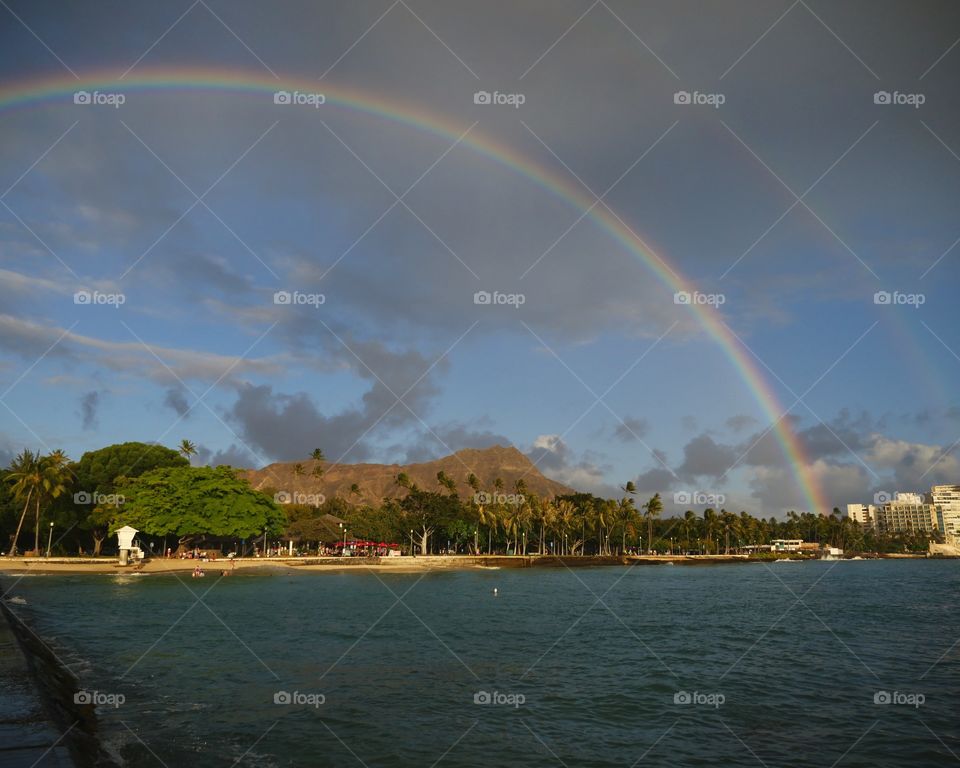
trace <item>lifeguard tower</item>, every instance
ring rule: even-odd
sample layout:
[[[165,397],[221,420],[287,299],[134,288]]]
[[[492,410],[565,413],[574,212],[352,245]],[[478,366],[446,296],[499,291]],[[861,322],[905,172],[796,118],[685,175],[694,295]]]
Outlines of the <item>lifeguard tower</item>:
[[[133,538],[139,531],[131,526],[125,526],[115,531],[118,537],[119,559],[120,565],[127,566],[131,558],[136,562],[142,561],[144,556],[143,551],[138,547],[133,545]]]

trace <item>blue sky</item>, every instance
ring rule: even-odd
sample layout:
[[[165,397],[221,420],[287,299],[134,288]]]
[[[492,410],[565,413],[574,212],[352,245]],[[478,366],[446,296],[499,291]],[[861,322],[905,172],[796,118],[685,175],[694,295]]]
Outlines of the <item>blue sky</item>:
[[[379,95],[518,152],[529,162],[600,194],[616,215],[704,292],[725,297],[719,314],[758,360],[807,456],[803,466],[832,505],[868,499],[877,489],[925,489],[934,482],[960,482],[959,324],[955,293],[960,275],[960,134],[955,83],[960,70],[960,14],[948,3],[923,3],[924,12],[907,13],[902,4],[703,3],[488,3],[454,9],[436,2],[255,4],[207,2],[102,4],[82,12],[14,2],[0,12],[0,65],[4,89],[41,77],[83,84],[92,72],[110,72],[123,106],[74,104],[70,94],[0,110],[0,391],[0,451],[62,447],[74,458],[95,447],[126,440],[199,443],[202,461],[250,466],[300,458],[320,446],[331,460],[405,462],[498,443],[517,445],[548,474],[581,489],[609,493],[631,478],[648,494],[693,490],[725,494],[728,508],[775,516],[806,505],[792,468],[767,431],[771,422],[724,352],[653,272],[587,216],[523,175],[447,137],[332,102],[317,108],[274,104],[269,93],[175,88],[148,91],[127,86],[123,78],[176,67],[225,69],[238,79],[267,78]],[[521,307],[474,305],[477,289],[524,295]],[[524,94],[522,107],[474,104],[477,90]],[[275,291],[324,295],[321,306],[274,304]],[[723,96],[720,107],[674,103],[678,90]],[[124,296],[120,306],[75,304],[81,290]],[[921,297],[921,306],[875,304],[877,290]],[[922,96],[921,105],[876,103],[876,92]]]

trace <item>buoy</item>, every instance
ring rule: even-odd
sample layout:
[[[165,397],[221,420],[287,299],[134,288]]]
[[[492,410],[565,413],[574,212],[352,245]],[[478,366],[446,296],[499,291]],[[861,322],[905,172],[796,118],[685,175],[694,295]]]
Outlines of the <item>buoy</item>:
[[[496,588],[493,589],[493,594],[496,595],[498,594],[498,589]]]

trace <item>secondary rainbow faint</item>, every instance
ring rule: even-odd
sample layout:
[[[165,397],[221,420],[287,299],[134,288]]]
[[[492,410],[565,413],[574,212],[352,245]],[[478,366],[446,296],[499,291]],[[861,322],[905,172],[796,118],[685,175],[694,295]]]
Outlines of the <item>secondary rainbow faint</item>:
[[[274,77],[254,71],[185,67],[138,68],[125,77],[115,71],[106,71],[22,80],[0,87],[0,111],[73,102],[75,93],[124,94],[153,91],[217,91],[261,95],[282,92],[324,95],[326,104],[356,110],[438,135],[451,143],[456,142],[521,175],[574,208],[605,231],[638,260],[671,292],[695,292],[697,287],[661,255],[654,251],[616,215],[603,205],[595,205],[595,199],[574,178],[543,166],[512,148],[495,141],[464,124],[379,93],[299,76]],[[787,409],[783,408],[756,360],[725,323],[719,311],[710,304],[687,305],[705,331],[718,344],[767,418],[807,504],[809,512],[828,513],[830,508],[799,438],[791,427]]]

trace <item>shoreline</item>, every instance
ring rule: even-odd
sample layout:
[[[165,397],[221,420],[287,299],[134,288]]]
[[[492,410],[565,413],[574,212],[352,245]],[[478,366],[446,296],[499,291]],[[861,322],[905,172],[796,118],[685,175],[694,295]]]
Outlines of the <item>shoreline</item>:
[[[435,555],[431,556],[386,558],[292,557],[216,559],[207,561],[155,558],[138,565],[121,566],[115,558],[0,558],[0,574],[18,575],[35,574],[55,575],[112,574],[140,574],[191,573],[199,565],[207,575],[217,575],[221,571],[285,570],[318,573],[338,573],[362,570],[373,570],[386,573],[419,573],[425,571],[458,571],[515,568],[561,568],[648,565],[664,565],[703,566],[725,564],[757,564],[781,561],[819,561],[819,558],[790,556],[767,558],[750,557],[746,555],[662,555],[628,556],[477,555]],[[889,554],[862,558],[866,560],[883,559],[898,560],[957,559],[942,555],[930,556],[923,554]]]

